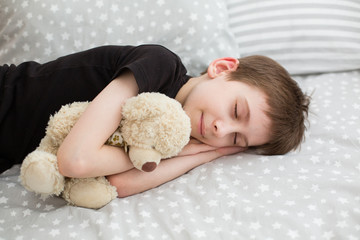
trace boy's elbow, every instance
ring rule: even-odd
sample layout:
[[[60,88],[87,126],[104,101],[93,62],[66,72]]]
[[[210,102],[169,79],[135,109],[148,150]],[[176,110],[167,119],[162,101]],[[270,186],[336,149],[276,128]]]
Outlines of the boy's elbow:
[[[87,165],[85,162],[85,157],[82,156],[78,154],[73,155],[65,154],[61,152],[58,152],[57,157],[58,165],[58,169],[61,175],[65,176],[66,177],[81,178],[86,177],[87,169]]]

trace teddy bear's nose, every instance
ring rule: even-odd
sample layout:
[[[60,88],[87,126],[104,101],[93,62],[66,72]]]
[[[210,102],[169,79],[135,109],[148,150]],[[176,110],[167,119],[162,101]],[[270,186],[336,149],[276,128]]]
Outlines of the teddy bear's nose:
[[[150,172],[154,170],[155,170],[155,169],[157,166],[158,165],[154,162],[148,162],[146,163],[142,166],[142,170],[145,172]]]

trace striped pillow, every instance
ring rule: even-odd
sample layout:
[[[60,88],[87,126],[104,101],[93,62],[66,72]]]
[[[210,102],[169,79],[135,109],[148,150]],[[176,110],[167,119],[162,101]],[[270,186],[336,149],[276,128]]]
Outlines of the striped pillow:
[[[230,26],[235,36],[240,49],[241,56],[256,55],[265,55],[274,59],[284,66],[292,74],[303,74],[360,69],[360,1],[356,0],[262,0],[228,0],[228,5]]]

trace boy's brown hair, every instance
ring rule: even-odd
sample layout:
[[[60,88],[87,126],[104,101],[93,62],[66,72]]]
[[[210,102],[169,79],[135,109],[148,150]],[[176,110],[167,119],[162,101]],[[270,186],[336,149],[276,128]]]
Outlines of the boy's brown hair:
[[[270,131],[270,141],[263,145],[254,147],[259,154],[272,155],[284,154],[299,147],[304,138],[304,133],[306,129],[305,121],[308,116],[308,110],[310,101],[310,97],[302,92],[296,81],[292,79],[288,72],[279,64],[275,61],[265,56],[250,56],[239,59],[239,66],[237,70],[233,71],[229,74],[229,80],[235,80],[243,82],[262,90],[267,96],[267,102],[269,109],[266,113],[271,122]]]

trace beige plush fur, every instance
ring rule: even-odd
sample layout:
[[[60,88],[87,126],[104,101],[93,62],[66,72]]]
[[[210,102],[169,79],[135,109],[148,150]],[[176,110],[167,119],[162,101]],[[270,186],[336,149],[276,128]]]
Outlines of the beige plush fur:
[[[122,119],[119,128],[109,139],[107,144],[124,147],[129,151],[129,156],[135,167],[143,171],[153,171],[162,159],[177,155],[188,142],[190,137],[190,120],[177,101],[159,93],[143,93],[126,101],[122,111]],[[23,186],[28,190],[40,194],[44,197],[61,194],[64,199],[73,205],[90,208],[100,208],[108,203],[117,196],[116,188],[109,183],[105,177],[79,179],[71,178],[66,178],[59,173],[56,158],[57,150],[69,132],[89,104],[85,102],[76,102],[62,107],[55,115],[50,117],[45,136],[36,150],[28,155],[22,163],[20,176]]]

